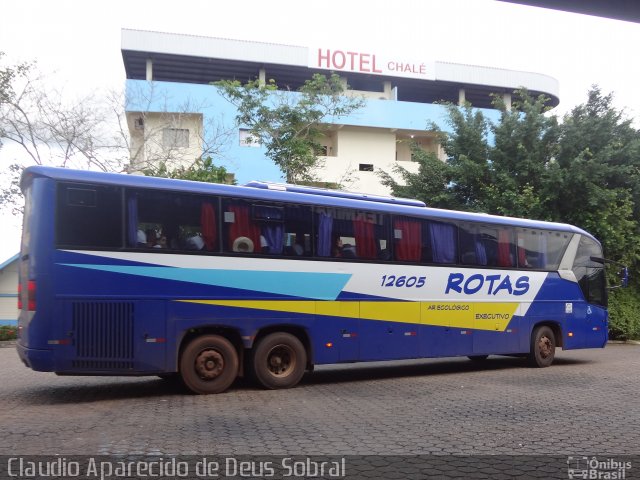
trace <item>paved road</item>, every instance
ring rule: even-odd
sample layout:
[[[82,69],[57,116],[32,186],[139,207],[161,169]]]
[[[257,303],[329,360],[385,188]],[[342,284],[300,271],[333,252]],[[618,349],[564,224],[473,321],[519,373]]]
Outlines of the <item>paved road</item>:
[[[528,369],[520,359],[492,357],[482,366],[465,359],[445,359],[322,367],[309,376],[294,390],[266,391],[241,381],[225,394],[210,396],[192,396],[158,378],[58,377],[53,374],[32,372],[20,364],[13,348],[0,348],[3,381],[0,385],[0,455],[73,454],[208,455],[397,455],[454,454],[471,455],[640,455],[640,345],[609,345],[605,350],[559,352],[555,365],[546,369]]]

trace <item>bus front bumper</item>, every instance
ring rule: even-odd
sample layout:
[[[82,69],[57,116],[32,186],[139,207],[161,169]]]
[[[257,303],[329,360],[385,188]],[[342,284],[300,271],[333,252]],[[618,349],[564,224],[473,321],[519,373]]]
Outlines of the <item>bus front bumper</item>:
[[[28,348],[18,342],[16,347],[19,357],[25,365],[35,371],[39,371],[48,372],[53,371],[53,352],[50,350],[43,350]]]

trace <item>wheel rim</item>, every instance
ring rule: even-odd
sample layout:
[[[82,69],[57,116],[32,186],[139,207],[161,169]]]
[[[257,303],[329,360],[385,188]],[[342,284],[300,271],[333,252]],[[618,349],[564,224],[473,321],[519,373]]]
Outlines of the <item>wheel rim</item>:
[[[538,344],[538,349],[541,358],[545,359],[553,355],[553,349],[554,351],[553,343],[549,337],[544,335],[540,337]]]
[[[223,356],[217,350],[204,350],[197,355],[195,362],[195,369],[200,378],[207,380],[211,380],[220,376],[224,369],[225,364]]]
[[[267,366],[270,373],[275,376],[282,377],[289,375],[295,368],[296,364],[296,355],[292,348],[285,345],[277,345],[270,350],[267,356]]]

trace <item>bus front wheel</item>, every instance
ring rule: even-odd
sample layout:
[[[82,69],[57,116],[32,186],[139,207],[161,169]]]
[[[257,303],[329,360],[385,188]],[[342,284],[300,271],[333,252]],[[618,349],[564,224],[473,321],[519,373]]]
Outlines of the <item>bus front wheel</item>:
[[[541,368],[550,366],[554,360],[556,343],[555,336],[552,329],[547,326],[540,326],[533,330],[531,341],[531,346],[528,361],[531,366]]]
[[[223,337],[216,335],[203,335],[192,340],[182,352],[180,364],[180,373],[183,381],[187,388],[196,394],[212,394],[224,392],[234,381],[238,373],[239,359],[237,351],[230,341]]]
[[[280,332],[270,334],[261,339],[255,347],[252,360],[253,374],[260,384],[269,389],[291,388],[300,381],[305,371],[307,358],[306,351],[301,341],[296,337],[288,333]]]

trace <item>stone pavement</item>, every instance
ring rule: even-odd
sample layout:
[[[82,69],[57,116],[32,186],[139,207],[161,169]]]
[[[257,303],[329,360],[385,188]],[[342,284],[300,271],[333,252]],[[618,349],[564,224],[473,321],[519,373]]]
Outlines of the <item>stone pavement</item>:
[[[61,377],[29,370],[20,363],[13,348],[0,348],[3,381],[0,387],[1,412],[0,454],[148,454],[155,455],[188,454],[234,455],[248,454],[287,455],[406,455],[410,454],[539,455],[640,454],[640,345],[609,345],[606,349],[559,352],[555,365],[546,369],[527,369],[520,358],[492,357],[482,366],[464,359],[444,359],[320,367],[295,389],[269,392],[242,381],[223,395],[193,396],[158,378],[86,377]]]

